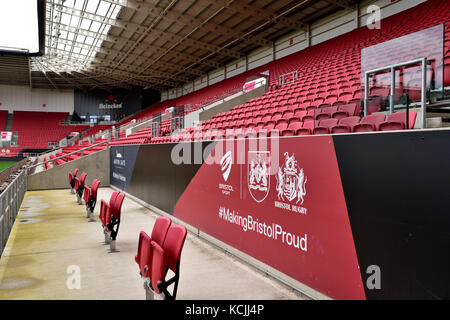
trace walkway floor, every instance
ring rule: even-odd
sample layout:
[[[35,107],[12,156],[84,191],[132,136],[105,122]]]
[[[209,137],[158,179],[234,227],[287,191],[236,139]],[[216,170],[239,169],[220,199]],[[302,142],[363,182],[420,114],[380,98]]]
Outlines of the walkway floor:
[[[75,197],[66,190],[31,191],[27,192],[9,239],[0,261],[0,299],[109,299],[138,300],[145,299],[145,294],[134,258],[136,253],[139,231],[143,230],[150,234],[157,215],[134,201],[126,198],[122,208],[122,219],[117,242],[118,253],[108,253],[109,246],[102,245],[104,238],[98,218],[93,222],[87,222],[84,206],[78,205]],[[177,299],[189,300],[193,299],[204,300],[216,299],[221,300],[249,299],[268,300],[306,299],[303,295],[226,253],[193,234],[188,233],[181,259],[181,272]],[[101,199],[109,199],[113,189],[100,187],[95,214],[97,218]],[[74,278],[79,274],[79,282]],[[78,282],[81,288],[75,287]]]

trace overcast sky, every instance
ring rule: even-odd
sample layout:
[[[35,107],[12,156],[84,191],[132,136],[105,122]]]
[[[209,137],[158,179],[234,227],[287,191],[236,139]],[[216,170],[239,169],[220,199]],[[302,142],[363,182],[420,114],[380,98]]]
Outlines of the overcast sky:
[[[37,0],[0,0],[0,47],[7,47],[28,49],[31,52],[37,52],[39,49],[38,26],[37,7]]]

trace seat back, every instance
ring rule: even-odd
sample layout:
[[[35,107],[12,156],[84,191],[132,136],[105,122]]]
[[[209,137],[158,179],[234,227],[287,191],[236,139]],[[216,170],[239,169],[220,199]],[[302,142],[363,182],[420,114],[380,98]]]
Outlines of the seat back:
[[[151,282],[153,289],[157,294],[161,294],[161,290],[159,290],[158,285],[159,282],[163,282],[165,279],[166,273],[164,261],[165,257],[165,250],[155,242],[151,240],[151,267],[150,276]]]
[[[137,255],[135,256],[135,260],[136,262],[139,266],[140,272],[142,277],[149,277],[151,262],[152,253],[151,246],[151,238],[143,231],[141,231],[139,236],[138,247]]]
[[[187,229],[183,226],[174,224],[169,227],[163,247],[166,253],[165,264],[166,266],[176,273],[178,272],[179,264],[181,256],[182,249],[184,244],[187,233]]]
[[[158,217],[155,222],[153,228],[151,235],[151,240],[155,241],[156,243],[162,247],[164,243],[167,233],[172,222],[170,218],[166,217]]]
[[[379,130],[382,131],[388,131],[401,130],[405,129],[404,124],[400,122],[384,122],[380,124]]]
[[[73,172],[73,178],[75,178],[77,176],[79,169],[77,168],[75,168]]]
[[[362,118],[360,122],[362,124],[372,124],[375,128],[376,131],[380,130],[379,129],[379,125],[383,122],[385,121],[386,115],[384,114],[371,114]]]
[[[392,113],[388,115],[386,120],[389,122],[399,122],[403,123],[404,127],[406,127],[406,111],[402,111],[398,112]],[[417,114],[416,111],[410,110],[408,114],[408,125],[407,129],[411,129],[414,128],[415,123]]]
[[[95,199],[96,199],[97,195],[97,193],[100,183],[101,183],[100,180],[96,179],[92,182],[91,189],[91,197]]]
[[[117,196],[121,193],[118,191],[114,191],[111,195],[109,202],[110,203],[108,203],[103,200],[101,201],[101,205],[99,217],[103,225],[105,226],[106,224],[107,219],[106,219],[108,212],[108,211],[113,210],[113,204],[115,203]]]
[[[113,210],[111,217],[114,216],[115,219],[118,220],[120,219],[121,209],[121,207],[125,197],[125,194],[121,193],[119,193],[113,205],[110,206],[114,209]]]
[[[83,172],[81,175],[80,180],[80,187],[83,187],[84,188],[85,181],[87,176],[87,173]]]

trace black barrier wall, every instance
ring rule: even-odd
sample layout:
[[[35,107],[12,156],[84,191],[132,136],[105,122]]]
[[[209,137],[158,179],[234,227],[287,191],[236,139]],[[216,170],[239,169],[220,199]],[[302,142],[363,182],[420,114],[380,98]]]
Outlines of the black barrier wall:
[[[363,281],[367,281],[371,273],[366,272],[370,265],[378,265],[381,272],[381,290],[365,290],[367,299],[450,299],[450,277],[448,273],[450,269],[450,212],[449,208],[450,192],[448,185],[450,181],[450,150],[447,145],[450,140],[450,130],[440,131],[396,132],[395,133],[334,136],[334,142],[354,240],[359,262],[363,277]]]
[[[334,135],[329,144],[335,154],[344,196],[362,283],[366,299],[450,299],[450,217],[448,208],[450,172],[450,151],[447,147],[450,136],[450,130]],[[136,146],[111,147],[111,156],[120,149],[128,164],[134,163],[133,168],[126,168],[122,173],[126,178],[126,183],[111,179],[111,184],[125,190],[132,195],[172,215],[175,207],[184,193],[191,188],[202,165],[198,164],[174,164],[171,158],[172,148],[177,144],[155,144]],[[294,144],[301,139],[317,139],[312,141],[319,141],[321,137],[287,137]],[[310,179],[306,188],[310,191],[311,183],[327,183],[326,179],[319,182]],[[375,272],[379,272],[376,286],[372,285]],[[305,167],[305,174],[311,178],[311,168]],[[195,143],[203,149],[210,143]],[[215,188],[217,177],[210,177]],[[303,157],[308,154],[308,150],[302,150]],[[196,144],[188,144],[193,151]],[[296,159],[300,159],[300,153],[296,153]],[[341,277],[337,269],[335,277]],[[323,219],[321,223],[333,220]],[[216,214],[209,210],[207,214]],[[127,162],[134,157],[135,161]]]
[[[192,164],[185,164],[175,165],[171,158],[172,149],[175,144],[160,144],[133,146],[115,146],[111,147],[111,184],[156,207],[170,214],[173,214],[173,209],[177,201],[197,172],[202,164],[193,164],[194,159],[190,159]],[[200,143],[190,144],[186,144],[194,155],[195,144],[203,150],[209,143]],[[122,155],[121,159],[116,158],[118,153]]]

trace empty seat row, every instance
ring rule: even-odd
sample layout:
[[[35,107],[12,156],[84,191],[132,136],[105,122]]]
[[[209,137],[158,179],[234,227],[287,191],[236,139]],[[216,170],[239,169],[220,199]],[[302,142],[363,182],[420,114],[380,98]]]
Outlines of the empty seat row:
[[[101,227],[105,238],[105,244],[110,244],[110,252],[116,252],[116,241],[121,219],[121,209],[126,195],[118,191],[114,191],[111,196],[109,202],[103,199],[101,201],[99,219],[101,223]],[[97,197],[98,189],[101,183],[100,179],[94,179],[91,186],[85,185],[87,175],[84,171],[79,179],[77,176],[79,169],[75,168],[73,172],[69,172],[69,184],[71,188],[71,193],[76,193],[78,204],[82,205],[81,198],[83,198],[87,213],[86,217],[91,221],[94,221],[94,211],[97,201]]]

